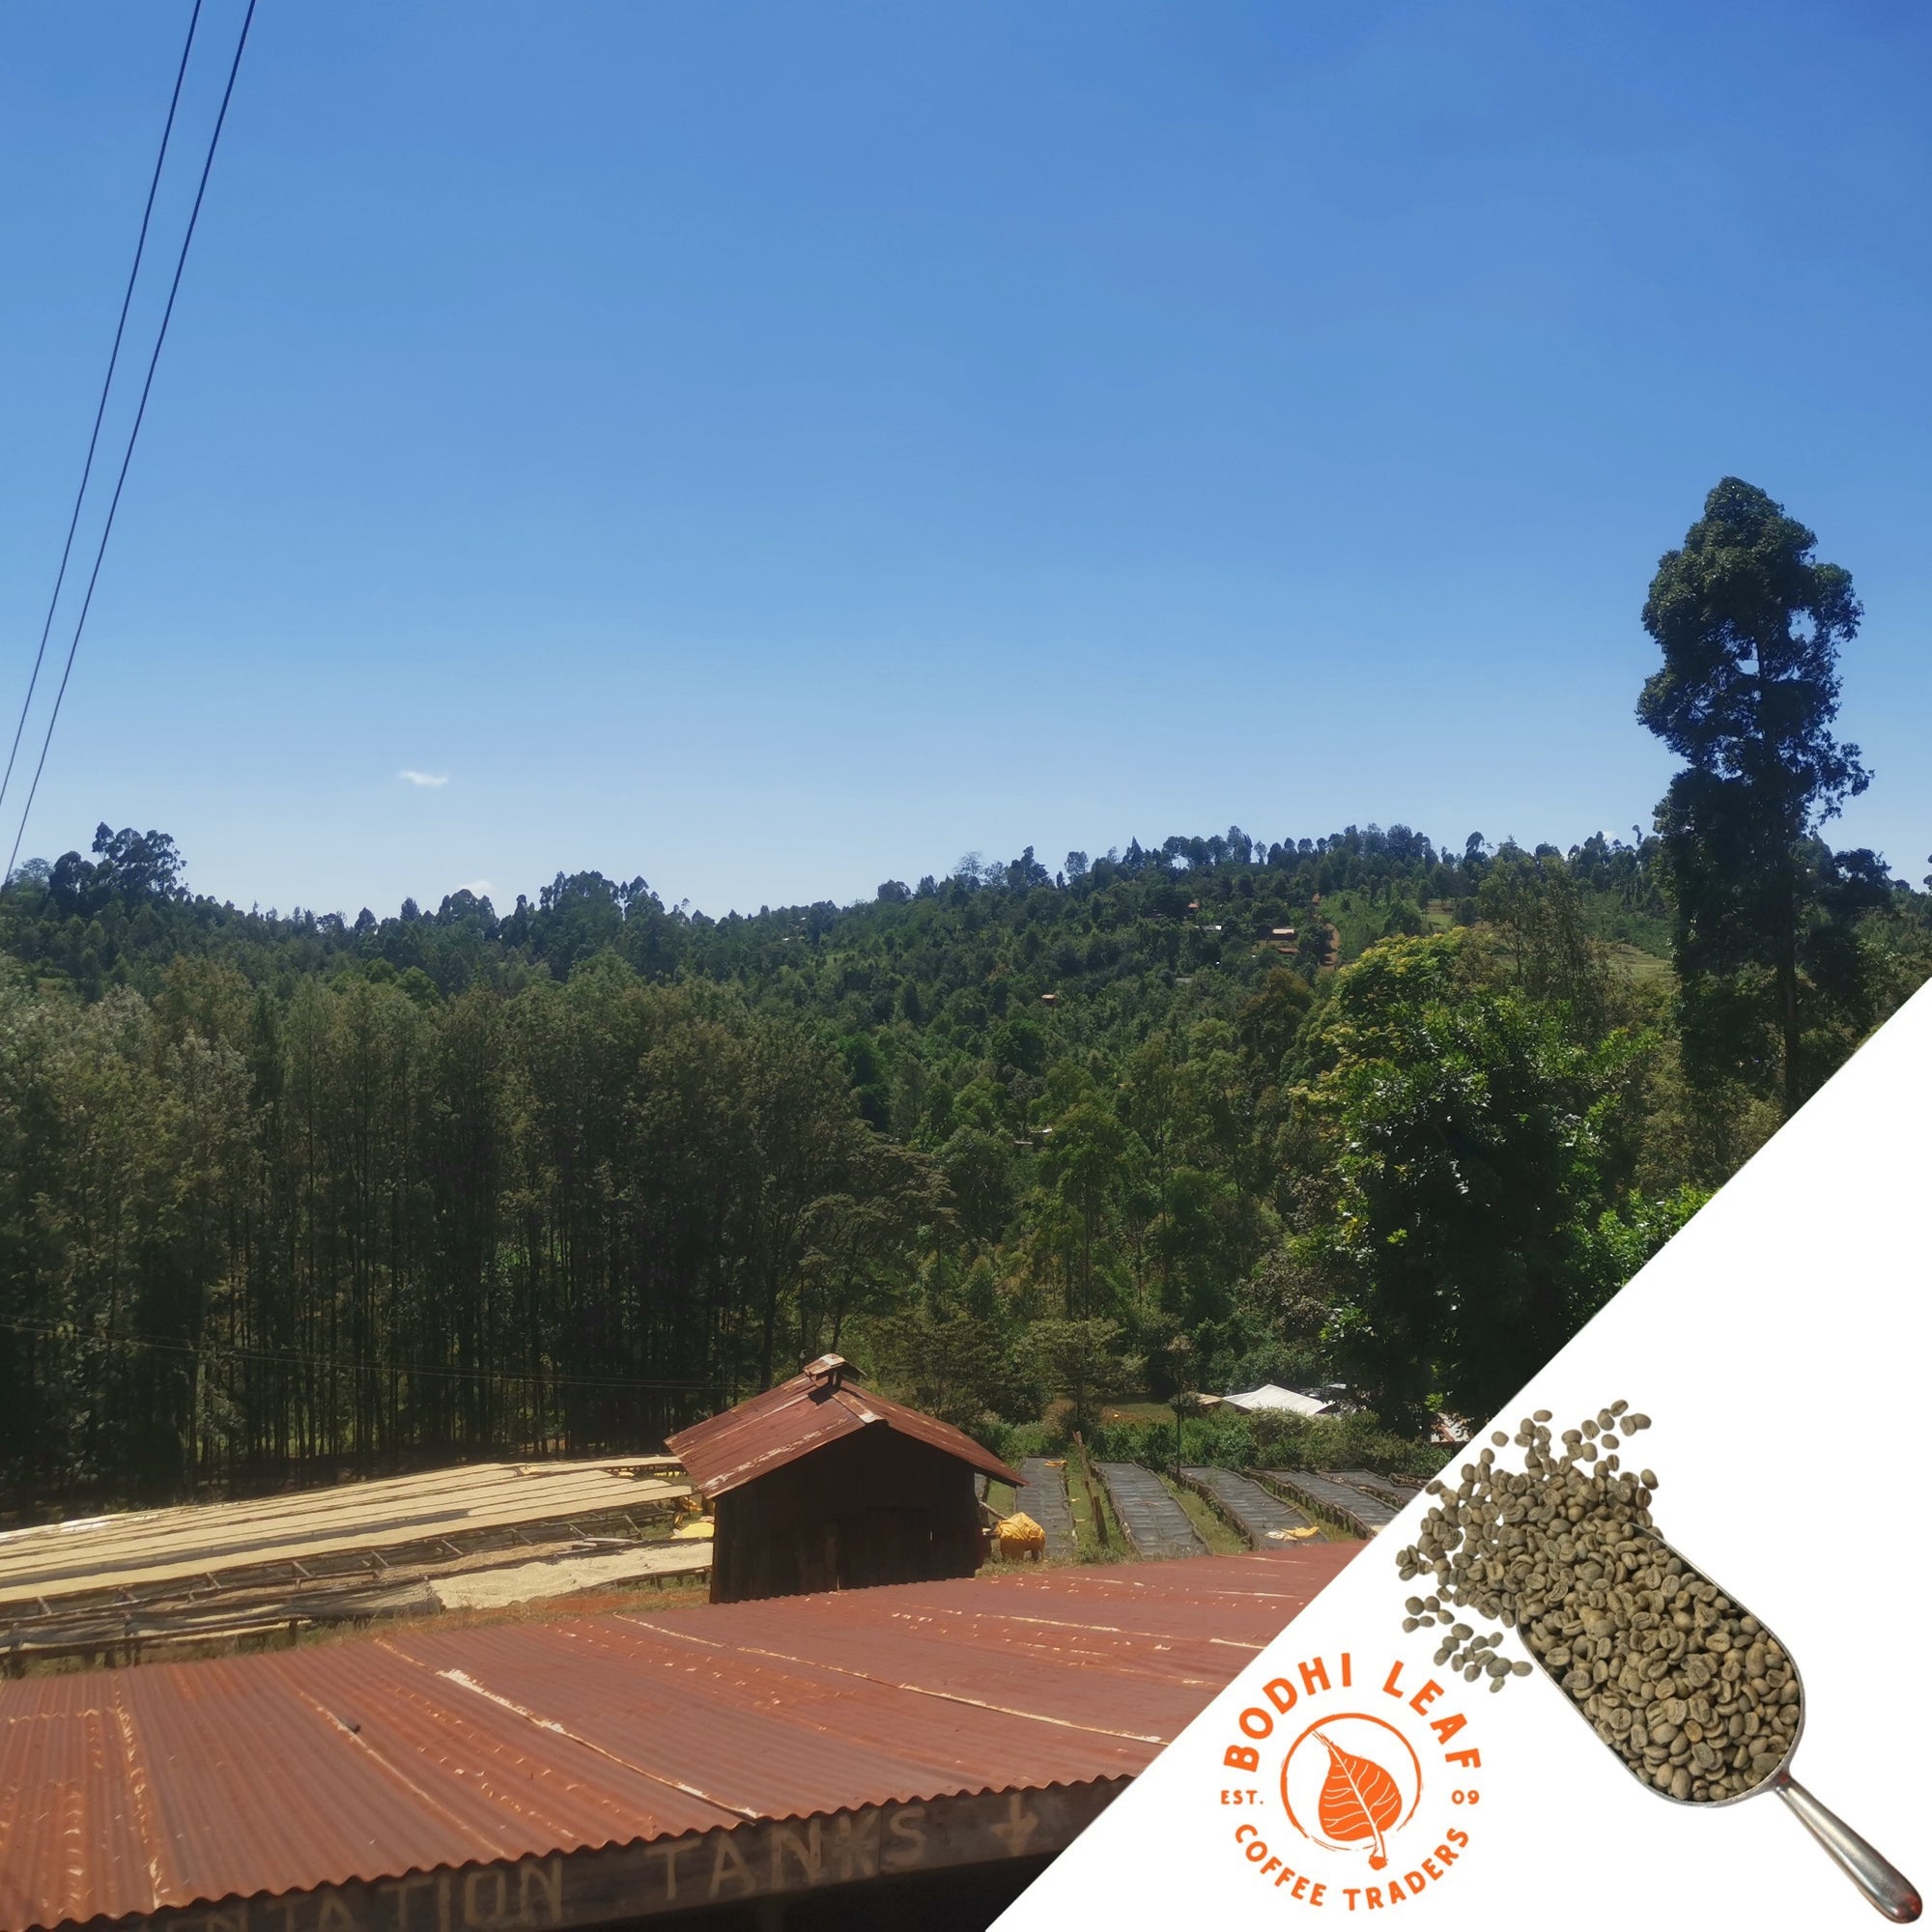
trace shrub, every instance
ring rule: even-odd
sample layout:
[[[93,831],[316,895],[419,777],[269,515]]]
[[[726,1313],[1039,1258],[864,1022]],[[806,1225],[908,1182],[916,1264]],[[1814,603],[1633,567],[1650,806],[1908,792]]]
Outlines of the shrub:
[[[1435,1474],[1449,1457],[1442,1447],[1388,1433],[1374,1414],[1361,1413],[1313,1419],[1268,1410],[1251,1415],[1218,1408],[1185,1417],[1182,1426],[1180,1459],[1184,1463],[1243,1469],[1260,1467],[1353,1468],[1424,1479]],[[1162,1469],[1173,1467],[1177,1444],[1173,1423],[1146,1421],[1102,1424],[1086,1436],[1090,1454],[1098,1460],[1132,1462]]]
[[[1259,1465],[1323,1469],[1359,1468],[1380,1473],[1425,1479],[1435,1474],[1449,1457],[1443,1446],[1388,1432],[1375,1415],[1366,1412],[1311,1418],[1281,1412],[1264,1412],[1248,1417]]]
[[[1078,1426],[1079,1417],[1074,1401],[1061,1396],[1048,1404],[1037,1426],[1043,1441],[1056,1453],[1063,1451],[1068,1446]]]

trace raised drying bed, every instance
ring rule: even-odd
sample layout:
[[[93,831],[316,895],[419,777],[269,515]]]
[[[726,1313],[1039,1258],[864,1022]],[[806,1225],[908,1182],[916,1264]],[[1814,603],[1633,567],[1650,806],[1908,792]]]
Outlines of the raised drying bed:
[[[1253,1480],[1226,1468],[1192,1465],[1181,1470],[1182,1479],[1208,1497],[1214,1506],[1257,1549],[1274,1548],[1296,1540],[1322,1541],[1319,1527],[1312,1519]],[[1296,1539],[1287,1532],[1314,1526],[1319,1533],[1314,1538]]]
[[[1210,1553],[1179,1500],[1164,1488],[1156,1475],[1136,1463],[1099,1463],[1094,1465],[1104,1484],[1122,1530],[1136,1552],[1145,1557],[1171,1557],[1203,1555]]]

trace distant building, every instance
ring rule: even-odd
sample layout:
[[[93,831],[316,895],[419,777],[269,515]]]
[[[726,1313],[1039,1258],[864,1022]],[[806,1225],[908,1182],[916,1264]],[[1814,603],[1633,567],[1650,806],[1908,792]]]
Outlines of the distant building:
[[[959,1430],[856,1385],[844,1359],[828,1353],[783,1383],[670,1437],[668,1446],[716,1511],[711,1601],[727,1602],[974,1575],[982,1557],[975,1473],[1018,1486],[1024,1479]]]
[[[1337,1404],[1327,1395],[1313,1395],[1272,1384],[1265,1384],[1256,1389],[1227,1395],[1224,1399],[1225,1405],[1243,1412],[1281,1411],[1308,1417],[1321,1416],[1335,1412]]]

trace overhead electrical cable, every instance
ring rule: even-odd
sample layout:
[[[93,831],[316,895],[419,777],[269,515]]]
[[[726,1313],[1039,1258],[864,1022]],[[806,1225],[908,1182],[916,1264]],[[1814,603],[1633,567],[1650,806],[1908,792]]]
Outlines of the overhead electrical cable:
[[[132,262],[92,428],[79,486],[76,492],[54,585],[4,774],[0,776],[0,805],[4,805],[58,607],[92,470],[139,272],[201,10],[201,0],[195,0],[145,205]]]
[[[87,585],[25,805],[0,886],[12,877],[89,612],[150,395],[237,78],[257,1],[248,0],[169,289],[114,489],[97,547]]]

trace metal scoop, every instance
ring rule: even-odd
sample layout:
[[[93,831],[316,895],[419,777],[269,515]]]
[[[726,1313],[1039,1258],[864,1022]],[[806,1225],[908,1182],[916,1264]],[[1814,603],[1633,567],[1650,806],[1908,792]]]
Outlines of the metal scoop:
[[[1610,1753],[1646,1791],[1667,1802],[1707,1809],[1739,1804],[1775,1790],[1877,1910],[1895,1923],[1910,1923],[1919,1918],[1922,1907],[1919,1891],[1894,1865],[1797,1781],[1789,1769],[1803,1732],[1806,1707],[1801,1672],[1789,1648],[1777,1639],[1799,1687],[1798,1719],[1791,1742],[1776,1768],[1747,1789],[1722,1799],[1678,1799],[1658,1786],[1617,1751]],[[1562,1684],[1559,1677],[1526,1642],[1523,1646],[1542,1672],[1555,1684],[1565,1703],[1597,1735],[1588,1716]],[[1684,1563],[1685,1574],[1701,1581],[1712,1580],[1660,1536],[1657,1541]],[[1760,1634],[1772,1638],[1776,1635],[1758,1619]],[[1734,1595],[1729,1601],[1742,1611],[1746,1608]]]

